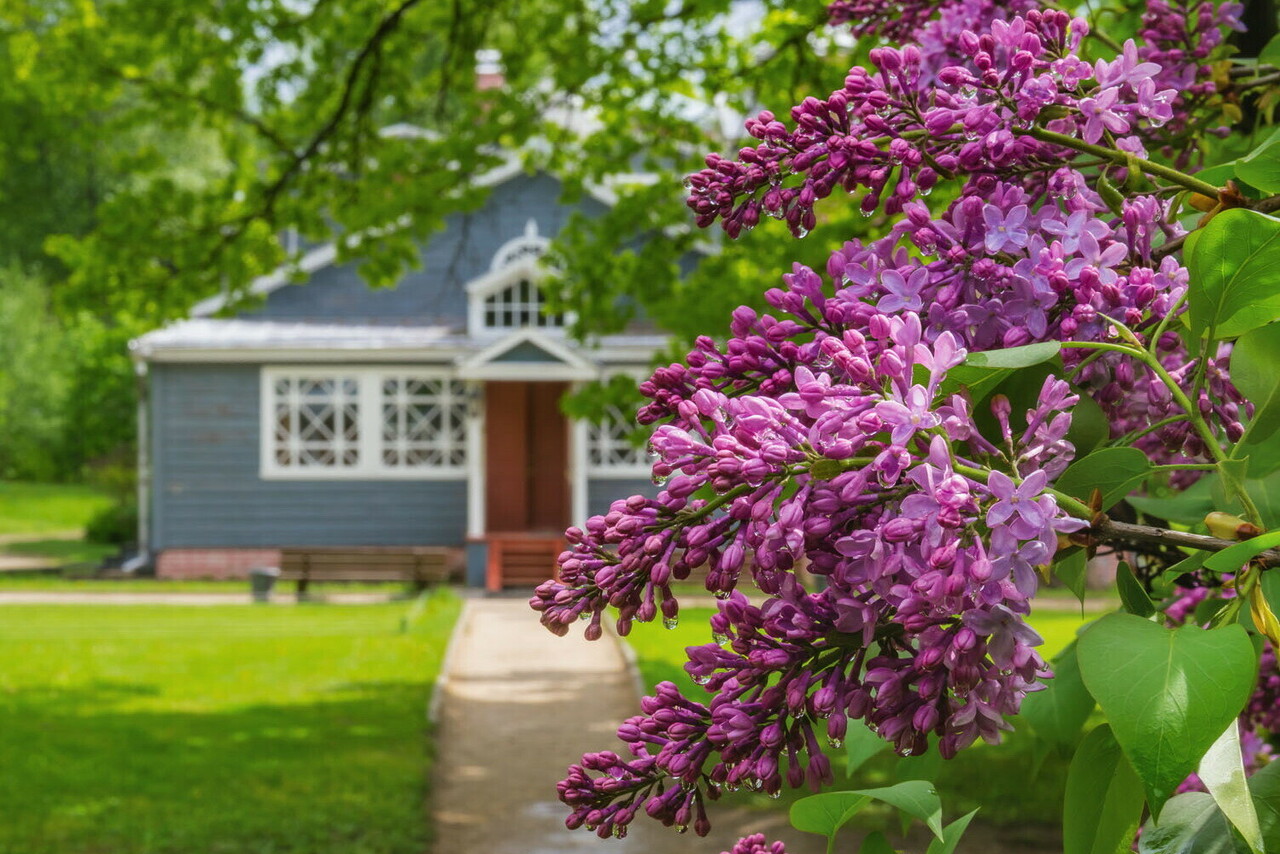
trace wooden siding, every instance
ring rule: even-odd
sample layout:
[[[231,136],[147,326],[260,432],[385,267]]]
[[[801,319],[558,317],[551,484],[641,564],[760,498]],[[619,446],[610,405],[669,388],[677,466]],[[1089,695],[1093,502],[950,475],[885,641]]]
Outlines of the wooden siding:
[[[326,321],[340,323],[429,323],[465,327],[468,310],[464,284],[489,271],[494,254],[503,243],[522,235],[530,218],[536,221],[540,235],[554,237],[574,210],[596,217],[606,208],[590,198],[577,205],[559,204],[560,183],[546,174],[520,176],[494,188],[485,206],[476,212],[449,216],[445,229],[432,237],[422,253],[422,267],[407,272],[395,288],[372,290],[362,281],[355,263],[321,268],[304,284],[286,286],[272,293],[263,306],[242,313],[244,319]]]
[[[255,365],[151,365],[152,458],[154,462],[152,548],[323,546],[328,545],[462,545],[465,538],[466,480],[446,481],[264,481],[259,476],[259,367]]]

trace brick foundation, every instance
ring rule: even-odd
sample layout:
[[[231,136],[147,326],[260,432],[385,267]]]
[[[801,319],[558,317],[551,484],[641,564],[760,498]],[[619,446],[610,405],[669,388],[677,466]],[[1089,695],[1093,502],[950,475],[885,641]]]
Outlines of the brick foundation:
[[[247,578],[250,568],[266,566],[279,566],[281,555],[279,549],[251,549],[206,548],[202,549],[167,549],[159,554],[156,564],[157,577],[175,579],[214,579]]]

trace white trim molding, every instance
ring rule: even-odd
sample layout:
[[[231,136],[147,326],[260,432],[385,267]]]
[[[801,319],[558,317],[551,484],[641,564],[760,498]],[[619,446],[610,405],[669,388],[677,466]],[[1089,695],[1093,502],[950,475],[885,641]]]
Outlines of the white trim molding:
[[[468,413],[475,390],[452,373],[401,366],[353,366],[271,365],[260,370],[260,478],[270,480],[467,480],[470,451]]]
[[[457,364],[457,377],[469,380],[521,381],[577,381],[597,379],[601,373],[599,366],[560,340],[528,328],[516,331],[493,343],[471,356],[460,359]],[[525,344],[531,345],[551,357],[545,361],[499,361],[503,355]]]

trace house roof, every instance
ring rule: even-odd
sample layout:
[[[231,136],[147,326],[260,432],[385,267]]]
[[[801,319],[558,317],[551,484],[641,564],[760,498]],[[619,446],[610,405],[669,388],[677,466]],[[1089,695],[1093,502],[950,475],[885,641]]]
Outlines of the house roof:
[[[503,339],[477,339],[445,326],[350,325],[198,318],[174,323],[140,336],[129,345],[134,359],[144,362],[278,362],[282,361],[367,362],[403,361],[466,364],[476,368],[515,349],[518,345],[531,342],[547,353],[547,361],[565,362],[562,352],[571,352],[573,365],[648,365],[654,355],[667,341],[666,336],[633,334],[603,336],[594,346],[570,349],[550,336],[517,329]]]

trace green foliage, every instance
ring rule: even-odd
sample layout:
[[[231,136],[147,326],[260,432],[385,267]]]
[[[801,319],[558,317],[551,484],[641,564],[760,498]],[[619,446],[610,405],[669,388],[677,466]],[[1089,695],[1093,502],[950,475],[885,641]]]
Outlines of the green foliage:
[[[1024,699],[1019,717],[1028,724],[1039,737],[1060,748],[1069,749],[1075,745],[1086,722],[1095,709],[1096,703],[1085,687],[1080,672],[1076,651],[1076,643],[1072,642],[1050,662],[1054,675],[1043,690],[1030,694]]]
[[[1133,447],[1114,447],[1101,449],[1074,461],[1055,481],[1055,488],[1088,504],[1094,489],[1098,489],[1102,496],[1101,510],[1107,510],[1140,485],[1150,473],[1152,465],[1146,454]]]
[[[96,487],[74,485],[40,484],[0,481],[0,535],[34,535],[75,532],[84,528],[92,517],[110,504],[111,497]]]
[[[1254,854],[1260,854],[1264,846],[1258,818],[1247,783],[1242,758],[1239,725],[1233,720],[1205,754],[1198,768],[1198,775],[1219,808],[1242,837]]]
[[[1137,777],[1108,726],[1104,724],[1091,731],[1076,751],[1068,774],[1063,814],[1064,854],[1112,854],[1129,846],[1140,823],[1144,801],[1143,782]]]
[[[85,540],[91,543],[119,546],[128,546],[137,544],[139,519],[138,508],[136,502],[113,503],[94,515],[85,526]]]
[[[73,384],[64,355],[67,336],[50,312],[46,292],[39,281],[11,265],[0,270],[0,437],[0,478],[47,481],[65,474],[54,439],[66,433],[65,415]]]
[[[447,591],[429,600],[426,613],[403,635],[399,624],[409,605],[282,608],[231,606],[200,608],[93,606],[10,606],[0,612],[0,737],[0,801],[6,805],[6,820],[0,824],[0,850],[67,854],[236,851],[284,854],[419,854],[429,843],[423,800],[430,777],[430,731],[422,715],[459,603]]]
[[[1101,618],[1084,632],[1077,647],[1083,681],[1111,723],[1116,738],[1147,790],[1147,800],[1156,816],[1179,784],[1195,770],[1202,756],[1242,709],[1254,685],[1257,672],[1257,656],[1245,630],[1237,624],[1207,631],[1193,625],[1171,630],[1134,615],[1117,613]]]
[[[1123,606],[1128,613],[1147,619],[1156,613],[1156,607],[1149,595],[1135,576],[1131,567],[1127,561],[1119,561],[1117,567],[1117,585]]]
[[[1233,338],[1280,318],[1280,220],[1244,209],[1233,209],[1215,216],[1200,232],[1186,259],[1192,282],[1189,305],[1192,334],[1198,338],[1206,333],[1215,338]]]

